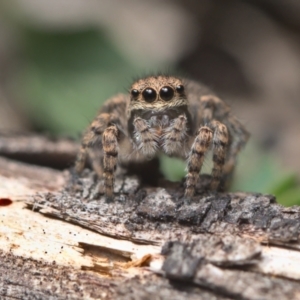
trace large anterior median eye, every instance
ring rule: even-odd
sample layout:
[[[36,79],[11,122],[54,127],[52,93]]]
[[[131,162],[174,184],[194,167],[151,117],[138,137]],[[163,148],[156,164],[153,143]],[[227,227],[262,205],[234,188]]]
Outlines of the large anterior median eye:
[[[160,93],[159,93],[161,98],[166,101],[168,101],[172,99],[174,95],[174,91],[171,87],[167,86],[165,86],[161,88]]]
[[[155,90],[151,88],[147,88],[142,92],[143,98],[144,98],[146,102],[154,102],[152,101],[156,100],[157,95]]]

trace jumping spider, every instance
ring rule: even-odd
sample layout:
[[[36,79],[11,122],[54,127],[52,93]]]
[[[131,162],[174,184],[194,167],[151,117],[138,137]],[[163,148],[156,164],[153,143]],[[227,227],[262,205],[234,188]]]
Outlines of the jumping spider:
[[[230,114],[230,108],[207,88],[196,82],[172,76],[159,75],[146,77],[138,80],[132,84],[129,95],[119,94],[106,101],[99,113],[83,136],[81,148],[77,158],[75,168],[78,173],[83,170],[88,155],[90,156],[94,169],[99,177],[104,177],[105,194],[107,198],[112,198],[113,194],[115,173],[117,165],[125,165],[142,162],[153,159],[160,153],[164,153],[169,156],[178,157],[187,160],[187,169],[185,193],[185,197],[189,198],[194,195],[196,185],[206,152],[211,148],[213,152],[213,165],[210,188],[216,190],[228,184],[234,170],[237,155],[247,141],[249,135],[237,119]],[[99,155],[95,155],[97,147]]]

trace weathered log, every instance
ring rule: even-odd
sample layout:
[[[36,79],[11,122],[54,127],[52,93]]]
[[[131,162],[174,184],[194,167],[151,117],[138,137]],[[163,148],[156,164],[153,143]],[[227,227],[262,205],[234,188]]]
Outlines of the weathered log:
[[[46,166],[58,169],[64,169],[72,166],[79,148],[78,143],[69,138],[60,139],[36,134],[10,134],[2,132],[0,135],[0,155],[9,158],[37,165]]]
[[[79,177],[67,171],[57,171],[0,158],[0,206],[0,225],[0,299],[119,299],[300,299],[300,234],[300,207],[285,208],[277,204],[273,196],[247,193],[212,193],[207,191],[209,176],[202,176],[197,187],[197,194],[188,204],[183,197],[183,184],[161,181],[158,187],[141,186],[138,178],[121,175],[116,179],[115,200],[108,203],[101,192],[101,183],[90,170],[85,170],[83,175]]]

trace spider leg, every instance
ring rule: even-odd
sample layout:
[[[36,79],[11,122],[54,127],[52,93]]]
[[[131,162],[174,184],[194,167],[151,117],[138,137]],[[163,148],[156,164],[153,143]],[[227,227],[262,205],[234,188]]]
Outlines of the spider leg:
[[[136,117],[133,122],[134,128],[135,128],[134,133],[134,135],[135,141],[141,151],[147,158],[151,158],[156,154],[158,146],[158,137],[154,128],[151,128],[147,122],[147,121],[139,117]]]
[[[214,95],[204,95],[200,97],[200,102],[203,108],[203,112],[199,111],[202,115],[202,118],[198,118],[203,120],[204,124],[208,124],[209,123],[215,119],[218,119],[216,115],[219,115],[219,118],[226,118],[230,110],[229,106],[216,96]]]
[[[203,123],[210,131],[209,140],[213,140],[212,141],[213,155],[213,161],[212,178],[210,186],[210,190],[217,190],[220,186],[221,179],[223,174],[223,169],[225,162],[227,154],[227,148],[229,141],[227,127],[215,119],[217,118],[221,119],[228,114],[229,108],[224,102],[214,95],[204,95],[200,97],[200,104],[202,108],[199,112],[198,120],[199,124],[197,124],[200,128]],[[199,172],[203,163],[204,155],[201,155],[201,157],[195,158],[193,161],[189,160],[188,172],[193,166],[201,166],[194,169],[196,173],[198,170],[196,179],[196,175],[192,176],[188,174],[187,177],[187,183],[192,185],[191,191],[185,193],[190,196],[194,194],[195,188],[196,183],[199,176]],[[211,142],[209,141],[207,148],[203,149],[206,153]],[[195,147],[196,140],[195,141],[192,147],[192,152]],[[190,176],[192,179],[188,180]],[[192,180],[196,180],[194,183]]]
[[[211,124],[209,126],[215,131],[214,140],[213,160],[214,164],[212,174],[212,180],[211,187],[212,189],[223,188],[228,188],[231,181],[237,160],[237,156],[241,149],[246,143],[249,137],[249,133],[244,128],[237,119],[230,115],[230,109],[224,102],[214,95],[205,95],[200,98],[203,108],[203,120],[204,124]],[[216,126],[216,121],[213,119],[218,119],[224,122],[221,127]],[[224,129],[220,128],[225,125]]]
[[[167,154],[171,155],[175,153],[182,152],[182,148],[183,142],[187,137],[187,117],[184,115],[180,115],[173,121],[172,126],[168,127],[166,131],[164,133],[164,139],[163,148],[166,154]]]
[[[91,162],[92,168],[96,173],[99,179],[100,178],[103,176],[103,152],[98,149],[97,149],[91,148],[88,153],[90,161]]]
[[[112,198],[113,194],[114,182],[114,174],[117,166],[118,156],[118,152],[119,150],[117,137],[119,132],[116,126],[112,124],[112,126],[106,128],[103,133],[102,138],[103,149],[104,155],[103,160],[104,178],[105,194],[107,198]]]
[[[230,145],[229,146],[228,151],[227,160],[224,166],[223,176],[222,180],[222,184],[227,188],[230,184],[232,179],[236,164],[237,160],[237,156],[238,154],[248,141],[250,135],[244,128],[236,118],[232,117],[231,116],[228,120],[228,125],[227,123],[228,130],[232,132],[233,139]]]
[[[193,196],[195,192],[195,188],[199,177],[199,173],[203,164],[205,153],[208,151],[211,144],[212,136],[212,132],[210,128],[206,126],[200,128],[194,141],[188,159],[186,180],[185,197],[189,198]]]
[[[81,173],[84,168],[86,164],[87,157],[90,156],[92,161],[93,167],[99,177],[103,176],[102,175],[101,159],[99,159],[94,155],[93,151],[89,151],[97,144],[102,144],[102,134],[105,129],[109,123],[111,118],[110,114],[106,113],[102,113],[93,121],[85,133],[82,139],[81,146],[75,164],[75,169],[77,173]]]
[[[228,138],[228,134],[227,127],[223,124],[215,120],[210,123],[210,125],[214,133],[213,138],[213,160],[212,179],[211,184],[210,186],[211,190],[217,190],[219,187],[223,173],[223,169],[225,162],[227,152]]]

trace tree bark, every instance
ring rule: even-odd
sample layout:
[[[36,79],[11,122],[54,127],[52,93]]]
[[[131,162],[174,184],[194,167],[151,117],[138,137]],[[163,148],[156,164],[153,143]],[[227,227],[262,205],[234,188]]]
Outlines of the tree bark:
[[[202,175],[197,187],[197,194],[188,204],[183,197],[183,184],[161,181],[158,187],[140,186],[139,178],[120,175],[116,180],[114,201],[107,202],[101,192],[102,181],[97,179],[94,173],[86,169],[80,178],[69,171],[61,171],[0,157],[0,299],[194,299],[300,299],[300,245],[299,241],[300,225],[300,207],[285,208],[277,204],[274,196],[249,193],[208,193],[209,176]],[[71,156],[78,147],[75,143],[64,152]],[[65,151],[59,148],[58,154]],[[55,146],[51,151],[55,155]],[[43,147],[39,150],[42,156]],[[26,140],[22,139],[23,147]]]

